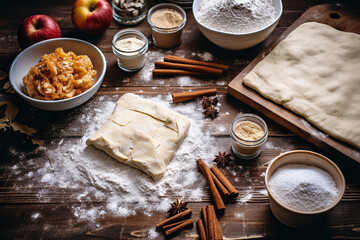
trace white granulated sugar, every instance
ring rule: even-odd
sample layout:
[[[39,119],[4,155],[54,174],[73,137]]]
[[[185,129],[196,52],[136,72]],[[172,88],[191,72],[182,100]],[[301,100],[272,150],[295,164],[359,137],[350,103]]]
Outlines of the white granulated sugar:
[[[40,147],[32,153],[26,153],[23,157],[30,160],[21,162],[12,167],[12,171],[20,171],[17,169],[32,169],[27,172],[18,172],[19,176],[24,176],[29,184],[26,186],[51,186],[77,190],[72,193],[72,197],[78,200],[81,204],[77,205],[72,208],[74,216],[80,219],[87,219],[94,222],[107,214],[123,217],[133,215],[139,212],[150,216],[155,211],[166,212],[174,200],[167,196],[175,195],[188,200],[198,200],[209,195],[205,189],[206,181],[197,168],[196,159],[201,158],[210,166],[214,153],[214,149],[218,148],[218,143],[204,125],[206,121],[202,113],[201,99],[185,103],[171,104],[171,94],[145,98],[158,102],[171,109],[190,118],[191,124],[188,134],[167,167],[167,171],[161,179],[155,182],[147,175],[141,171],[121,163],[95,147],[86,145],[87,138],[100,128],[112,113],[120,96],[112,96],[100,97],[91,104],[86,105],[67,122],[66,127],[53,126],[54,132],[59,132],[62,127],[66,134],[73,126],[86,125],[85,132],[77,131],[83,135],[82,137],[71,137],[58,140],[49,140],[46,145],[51,147]],[[39,190],[38,196],[47,201],[49,188]],[[94,200],[104,202],[100,206],[92,207],[88,203]],[[42,157],[30,159],[34,152],[41,153]],[[14,154],[20,155],[14,149]]]
[[[231,33],[244,33],[257,31],[269,25],[275,20],[276,16],[275,8],[272,0],[204,0],[201,4],[198,13],[199,22],[212,29],[219,31]]]
[[[296,164],[288,164],[277,169],[271,177],[269,181],[269,186],[271,191],[278,200],[289,207],[296,210],[309,212],[322,210],[330,206],[336,199],[338,191],[334,178],[327,172],[317,167],[308,165]]]

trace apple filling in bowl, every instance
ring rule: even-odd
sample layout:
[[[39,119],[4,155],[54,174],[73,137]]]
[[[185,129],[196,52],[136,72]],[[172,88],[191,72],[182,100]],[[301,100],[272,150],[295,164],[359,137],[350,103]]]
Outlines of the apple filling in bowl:
[[[97,73],[96,70],[93,70],[93,65],[90,59],[87,55],[76,55],[73,51],[65,52],[59,46],[54,53],[43,55],[39,62],[33,67],[29,71],[24,77],[23,80],[27,94],[31,97],[42,100],[48,100],[65,99],[73,97],[86,91],[93,86],[94,82],[93,80]]]

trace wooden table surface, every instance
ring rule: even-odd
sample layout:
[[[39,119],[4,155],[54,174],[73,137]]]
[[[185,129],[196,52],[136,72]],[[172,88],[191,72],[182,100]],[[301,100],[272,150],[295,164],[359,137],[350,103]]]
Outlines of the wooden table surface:
[[[52,144],[66,138],[80,139],[86,130],[86,126],[81,126],[73,131],[62,131],[70,120],[79,119],[85,110],[90,108],[105,99],[115,101],[118,97],[127,92],[138,93],[146,97],[167,95],[171,92],[216,87],[218,91],[221,117],[214,120],[204,119],[206,127],[228,126],[238,113],[243,112],[260,113],[227,94],[227,84],[253,59],[308,8],[318,4],[328,3],[348,5],[359,13],[359,4],[355,1],[283,0],[284,11],[280,21],[274,32],[262,43],[250,49],[242,51],[229,51],[216,47],[203,36],[197,27],[191,11],[187,10],[188,21],[183,32],[182,43],[178,48],[169,51],[161,50],[150,44],[147,63],[143,69],[135,73],[125,73],[118,68],[111,47],[111,39],[116,32],[124,28],[113,21],[108,30],[101,36],[91,37],[81,34],[75,29],[70,17],[73,1],[18,1],[7,1],[0,9],[0,70],[8,73],[11,62],[21,50],[17,44],[16,29],[23,19],[34,14],[47,14],[57,21],[64,37],[71,37],[83,39],[92,43],[99,47],[106,56],[108,69],[100,90],[86,104],[71,110],[60,112],[48,112],[34,109],[13,93],[5,90],[8,78],[0,81],[0,102],[4,100],[12,101],[19,109],[19,113],[14,120],[27,125],[37,130],[36,137],[45,141],[40,148],[46,149]],[[264,116],[269,128],[268,146],[256,160],[245,162],[236,159],[222,170],[240,193],[236,204],[226,204],[226,213],[218,219],[224,235],[229,239],[259,239],[263,238],[300,239],[360,239],[360,191],[359,164],[348,160],[332,157]],[[148,230],[155,227],[156,223],[167,217],[167,213],[162,211],[154,212],[150,215],[138,212],[134,215],[123,217],[106,214],[97,219],[95,224],[86,218],[78,218],[73,210],[80,204],[71,192],[79,190],[71,187],[40,186],[52,191],[41,192],[38,186],[33,186],[26,176],[30,169],[26,169],[23,163],[43,158],[44,151],[34,151],[39,146],[34,146],[25,135],[18,132],[0,130],[0,239],[149,239]],[[267,196],[259,193],[256,189],[264,189],[264,173],[270,161],[283,152],[302,149],[309,150],[321,153],[335,161],[341,169],[346,179],[346,190],[343,199],[324,219],[309,228],[300,230],[289,228],[282,224],[272,215]],[[211,57],[213,61],[224,63],[230,66],[228,74],[219,78],[188,77],[183,81],[177,77],[163,78],[153,78],[150,73],[155,60],[160,60],[167,54],[179,55],[199,60]],[[209,196],[202,199],[190,200],[189,206],[193,211],[193,220],[198,221],[201,207],[208,205],[211,201]],[[230,136],[226,132],[213,134],[223,149],[213,150],[230,152]],[[175,239],[196,239],[197,232],[195,227],[178,235]],[[150,38],[149,24],[145,21],[134,27],[143,32]],[[91,198],[87,203],[91,207],[100,207],[106,203]],[[253,191],[249,200],[244,197],[249,188]],[[48,161],[38,161],[39,165],[33,165],[34,169],[39,168]],[[3,117],[5,106],[1,106],[0,112]],[[243,217],[239,217],[238,212],[243,213]],[[155,238],[163,239],[162,234]],[[234,170],[238,171],[235,175],[231,174]],[[185,195],[183,200],[189,200]],[[177,196],[169,197],[174,200]]]

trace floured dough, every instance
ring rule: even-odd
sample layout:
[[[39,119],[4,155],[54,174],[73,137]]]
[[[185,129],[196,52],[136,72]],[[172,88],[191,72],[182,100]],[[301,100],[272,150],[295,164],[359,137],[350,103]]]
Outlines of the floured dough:
[[[190,126],[190,120],[186,117],[179,114],[165,107],[158,103],[145,99],[131,93],[127,93],[118,100],[116,108],[111,116],[97,132],[86,141],[87,145],[93,145],[107,153],[121,162],[141,170],[148,174],[155,180],[161,178],[165,171],[167,165],[175,153],[175,152],[187,134]]]
[[[360,35],[353,33],[339,31],[327,25],[314,22],[309,22],[301,25],[287,36],[274,50],[255,66],[253,70],[244,77],[244,84],[256,90],[264,96],[303,116],[309,121],[330,135],[340,139],[360,148]]]

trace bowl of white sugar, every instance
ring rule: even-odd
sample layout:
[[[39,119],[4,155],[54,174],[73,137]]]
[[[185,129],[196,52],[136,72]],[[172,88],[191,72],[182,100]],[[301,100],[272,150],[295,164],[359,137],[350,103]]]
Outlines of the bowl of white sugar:
[[[200,30],[205,36],[209,40],[216,45],[223,48],[231,50],[240,50],[249,48],[258,44],[266,39],[276,27],[282,14],[283,8],[281,0],[194,0],[192,9],[194,17]]]
[[[330,210],[336,206],[343,196],[345,189],[345,180],[343,175],[339,168],[330,160],[324,156],[314,152],[301,150],[287,152],[274,159],[267,169],[265,179],[266,188],[269,194],[270,206],[272,212],[279,221],[291,227],[302,228],[309,226],[324,217]]]

